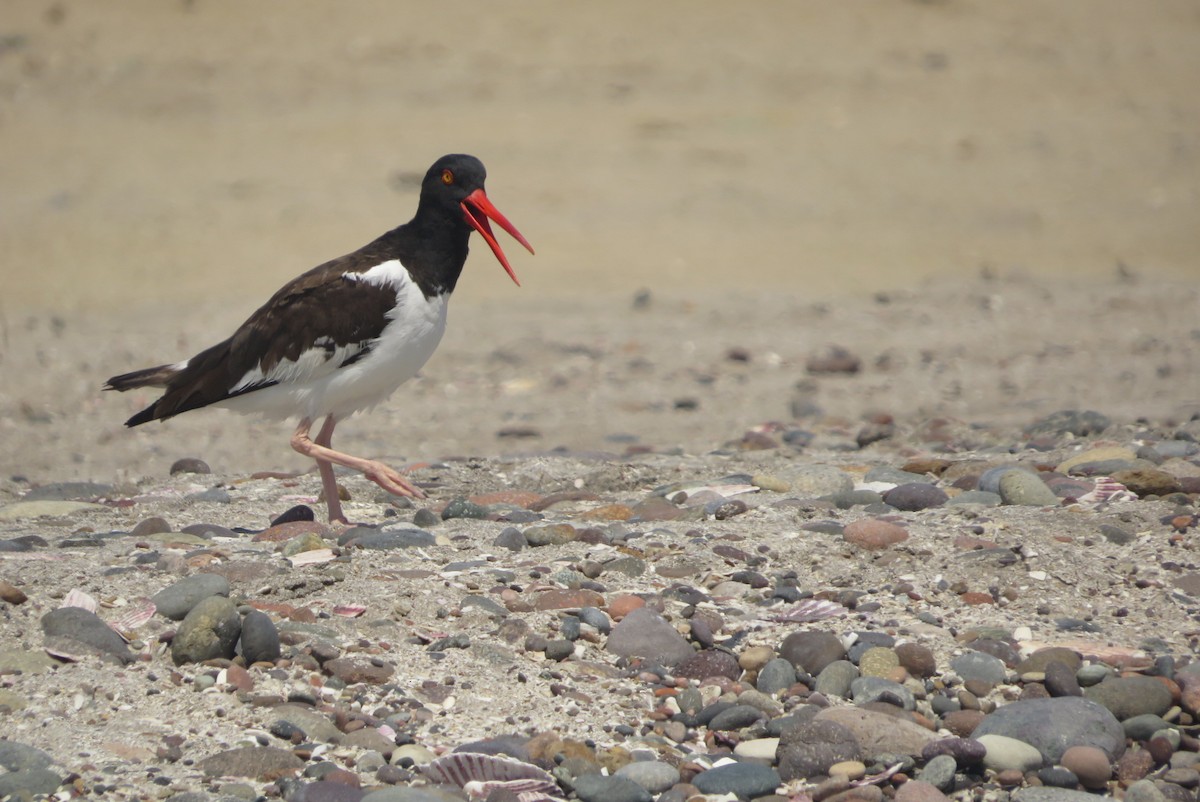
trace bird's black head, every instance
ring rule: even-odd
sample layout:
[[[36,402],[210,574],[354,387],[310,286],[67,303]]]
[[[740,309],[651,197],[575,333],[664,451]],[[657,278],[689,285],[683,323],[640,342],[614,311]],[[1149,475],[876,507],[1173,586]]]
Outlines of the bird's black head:
[[[424,211],[428,214],[434,209],[450,213],[461,212],[463,220],[483,237],[514,282],[519,283],[491,229],[488,219],[495,222],[533,253],[533,247],[489,200],[484,190],[486,171],[480,159],[464,154],[452,154],[441,157],[431,166],[423,180],[418,215]]]

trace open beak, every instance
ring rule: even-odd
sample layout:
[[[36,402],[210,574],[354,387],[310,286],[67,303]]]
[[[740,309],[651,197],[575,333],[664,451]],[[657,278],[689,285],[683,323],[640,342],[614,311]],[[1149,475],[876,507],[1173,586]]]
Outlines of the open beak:
[[[489,223],[489,218],[495,222],[518,241],[532,254],[535,250],[524,237],[490,201],[481,187],[468,195],[461,203],[466,221],[483,237],[512,280],[520,287],[520,283],[495,237]]]

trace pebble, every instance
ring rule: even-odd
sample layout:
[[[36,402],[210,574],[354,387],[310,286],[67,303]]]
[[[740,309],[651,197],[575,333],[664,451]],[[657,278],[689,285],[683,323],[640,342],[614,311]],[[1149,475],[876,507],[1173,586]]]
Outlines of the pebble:
[[[915,780],[904,783],[897,789],[894,799],[898,802],[944,802],[949,799],[940,789],[928,781],[920,780]]]
[[[693,649],[686,639],[658,613],[646,607],[640,607],[627,613],[613,628],[606,641],[605,647],[607,651],[623,656],[638,656],[650,659],[666,666],[674,666],[693,656]]]
[[[856,679],[851,683],[851,698],[855,705],[864,705],[876,702],[880,702],[896,706],[904,710],[915,710],[915,701],[912,691],[900,684],[877,676],[864,676]]]
[[[28,598],[26,594],[19,588],[12,584],[4,580],[0,580],[0,599],[12,605],[19,605],[24,603]]]
[[[199,573],[184,578],[164,588],[151,597],[157,612],[173,621],[182,621],[190,610],[202,600],[211,596],[230,596],[230,583],[225,577],[210,573]]]
[[[1109,756],[1102,750],[1096,747],[1083,745],[1076,745],[1066,749],[1059,761],[1063,767],[1075,774],[1084,787],[1093,790],[1103,789],[1111,778],[1112,772]]]
[[[1118,719],[1123,720],[1144,714],[1163,715],[1172,705],[1171,691],[1163,683],[1151,677],[1141,676],[1129,676],[1127,677],[1110,677],[1101,682],[1086,689],[1084,693],[1084,697],[1103,706],[1113,713]]]
[[[273,662],[281,657],[281,643],[278,631],[270,616],[258,610],[253,610],[242,618],[240,636],[240,651],[247,664],[251,665],[258,662]]]
[[[732,794],[741,799],[752,799],[772,793],[782,782],[780,773],[774,768],[753,762],[738,762],[713,768],[696,775],[691,782],[703,794]]]
[[[883,501],[896,509],[904,511],[916,511],[941,506],[947,502],[949,497],[944,490],[926,482],[911,482],[904,484],[900,484],[883,494]]]
[[[836,660],[844,658],[846,651],[840,639],[830,631],[806,630],[792,633],[785,637],[779,648],[780,657],[788,661],[797,669],[816,676],[828,665]]]
[[[819,498],[839,493],[853,491],[854,481],[850,475],[835,467],[818,465],[807,465],[800,468],[787,477],[790,481],[792,492],[803,498]]]
[[[1011,470],[1000,475],[997,485],[999,495],[1003,504],[1030,506],[1054,506],[1060,504],[1060,499],[1038,475],[1022,470]]]
[[[894,650],[900,665],[912,676],[924,678],[935,676],[938,669],[935,656],[930,649],[916,642],[906,642],[896,646]]]
[[[918,779],[927,783],[942,792],[952,790],[955,782],[955,775],[958,768],[955,759],[946,753],[930,758],[918,774]]]
[[[821,774],[827,774],[830,766],[843,761],[861,759],[865,754],[852,732],[846,727],[833,721],[814,719],[786,729],[780,735],[777,753],[779,776],[785,781],[804,779]]]
[[[0,522],[7,522],[48,517],[65,517],[84,512],[97,512],[106,511],[110,509],[104,505],[87,502],[64,500],[44,500],[40,501],[19,501],[0,507]]]
[[[41,625],[48,647],[73,653],[81,650],[85,653],[95,653],[108,656],[123,664],[131,663],[134,659],[123,638],[94,613],[79,607],[69,606],[52,610],[41,617]]]
[[[902,527],[890,522],[877,519],[868,518],[854,521],[845,525],[843,532],[843,536],[846,541],[866,550],[880,550],[904,541],[909,538],[908,532]]]
[[[969,651],[950,660],[950,668],[965,681],[978,681],[995,684],[1003,682],[1007,676],[1007,670],[1003,661],[991,655],[978,651]]]
[[[743,758],[764,761],[774,762],[780,739],[776,737],[766,737],[740,741],[734,748],[734,754]]]
[[[197,603],[182,621],[171,644],[172,658],[176,665],[200,662],[215,658],[233,658],[240,634],[241,621],[233,601],[223,596],[211,596]]]
[[[814,722],[833,722],[849,731],[867,756],[875,756],[886,753],[916,757],[921,755],[927,744],[937,739],[937,734],[911,721],[888,714],[862,708],[848,707],[830,707],[819,712],[815,717]]]
[[[1119,721],[1107,709],[1093,701],[1076,696],[1019,700],[1000,707],[985,717],[971,736],[982,741],[984,735],[1001,735],[1011,738],[1021,738],[1040,752],[1047,763],[1058,763],[1066,748],[1076,745],[1088,745],[1100,748],[1112,759],[1118,757],[1125,748],[1125,735]]]
[[[597,774],[587,774],[573,778],[574,792],[582,802],[651,802],[651,794],[641,785],[626,776],[605,776]]]
[[[983,763],[986,767],[994,771],[1014,770],[1023,773],[1040,768],[1043,762],[1042,754],[1037,748],[1017,738],[994,734],[983,734],[975,738],[984,745],[986,752]]]
[[[653,760],[651,761],[636,761],[629,763],[617,770],[614,776],[623,777],[631,780],[652,794],[658,794],[670,788],[680,781],[680,771],[672,765],[661,761]]]
[[[230,776],[255,778],[261,780],[269,780],[279,776],[286,772],[303,768],[304,762],[290,751],[274,747],[249,746],[230,749],[213,755],[197,762],[196,767],[207,776],[216,777]]]

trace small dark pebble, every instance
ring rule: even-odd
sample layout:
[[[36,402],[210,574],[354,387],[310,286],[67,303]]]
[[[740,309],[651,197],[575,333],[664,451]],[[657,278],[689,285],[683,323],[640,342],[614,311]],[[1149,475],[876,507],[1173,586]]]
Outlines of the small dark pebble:
[[[314,512],[311,507],[304,505],[296,505],[285,511],[270,522],[270,526],[300,521],[314,521],[315,517]]]

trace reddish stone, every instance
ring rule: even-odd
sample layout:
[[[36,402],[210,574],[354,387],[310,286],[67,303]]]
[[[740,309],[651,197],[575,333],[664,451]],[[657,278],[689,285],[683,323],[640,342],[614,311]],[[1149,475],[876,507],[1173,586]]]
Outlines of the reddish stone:
[[[630,520],[647,522],[675,520],[684,514],[684,510],[676,506],[664,498],[655,496],[644,500],[635,505],[631,510],[632,514]]]
[[[530,508],[543,500],[541,495],[527,491],[502,491],[470,496],[469,501],[484,506],[496,504],[507,504],[526,508]]]
[[[627,615],[635,609],[645,606],[646,602],[642,597],[630,594],[623,594],[610,599],[607,612],[615,620],[621,620]]]
[[[862,519],[848,524],[844,527],[843,538],[848,542],[867,550],[879,550],[908,539],[909,535],[905,529],[897,525],[878,519]]]
[[[968,738],[975,729],[984,718],[982,711],[968,709],[955,711],[945,714],[942,718],[942,725],[959,737]]]
[[[226,672],[226,681],[240,691],[247,692],[252,691],[254,687],[254,679],[246,669],[235,663],[227,667]]]
[[[993,604],[995,601],[990,594],[981,592],[969,592],[961,594],[959,598],[964,604],[971,605]]]
[[[595,591],[582,589],[554,589],[541,592],[534,603],[535,609],[542,611],[560,609],[585,607],[586,606],[603,607],[605,603],[604,598],[601,594]]]
[[[632,508],[623,504],[608,504],[585,511],[578,515],[579,519],[590,520],[626,521],[632,518],[635,514]]]
[[[1117,776],[1122,785],[1128,785],[1146,776],[1155,767],[1155,761],[1151,754],[1142,748],[1133,748],[1126,751],[1117,762]]]
[[[989,549],[998,547],[994,541],[970,535],[959,535],[954,538],[953,543],[955,548],[968,551]]]

